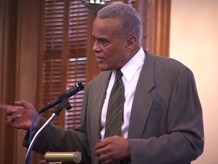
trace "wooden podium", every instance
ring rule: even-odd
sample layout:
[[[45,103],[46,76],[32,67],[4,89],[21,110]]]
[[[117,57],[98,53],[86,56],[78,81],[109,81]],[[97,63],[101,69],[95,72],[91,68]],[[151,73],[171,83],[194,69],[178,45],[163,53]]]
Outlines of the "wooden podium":
[[[81,162],[82,157],[80,152],[46,152],[44,156],[45,161],[49,163],[50,164],[54,163],[57,164],[55,163],[64,164],[77,164]]]

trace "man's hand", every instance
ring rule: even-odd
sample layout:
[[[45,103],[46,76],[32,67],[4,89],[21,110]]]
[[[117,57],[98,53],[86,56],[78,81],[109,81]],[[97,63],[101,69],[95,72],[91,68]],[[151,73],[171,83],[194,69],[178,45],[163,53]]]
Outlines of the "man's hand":
[[[10,126],[15,128],[28,130],[31,127],[32,121],[37,112],[36,111],[33,105],[23,100],[19,100],[21,101],[15,101],[14,105],[0,105],[0,108],[4,110],[6,114],[7,120],[7,124]],[[35,123],[34,126],[35,127],[37,126],[40,120],[40,118],[38,118]]]
[[[100,163],[105,164],[114,164],[119,161],[127,159],[130,159],[130,151],[128,139],[122,138],[124,137],[116,136],[112,136],[99,141],[100,142],[96,144],[95,149],[95,154],[97,157]]]

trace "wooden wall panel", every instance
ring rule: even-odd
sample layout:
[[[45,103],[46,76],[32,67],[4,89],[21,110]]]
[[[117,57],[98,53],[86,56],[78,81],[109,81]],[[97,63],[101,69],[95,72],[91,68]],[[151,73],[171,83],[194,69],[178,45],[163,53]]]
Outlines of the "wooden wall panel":
[[[1,73],[1,79],[3,79],[1,83],[1,102],[5,102],[10,103],[14,101],[16,96],[15,90],[16,88],[16,60],[17,62],[16,53],[17,48],[16,46],[17,42],[16,37],[17,39],[17,20],[16,16],[18,12],[17,7],[17,0],[12,3],[9,3],[11,2],[4,0],[6,1],[2,1],[3,17],[1,29],[2,30],[1,43],[1,56],[2,54],[1,60],[2,58],[1,65],[2,70]],[[16,139],[17,137],[17,131],[7,126],[5,122],[5,113],[3,112],[0,116],[1,116],[0,121],[1,119],[1,142],[0,163],[3,164],[7,163],[14,164],[16,160],[15,157],[14,159],[16,153],[17,153],[15,148],[17,143]],[[8,28],[10,27],[15,27],[13,28]]]
[[[4,3],[4,20],[2,30],[2,34],[1,63],[2,68],[1,71],[1,79],[3,79],[0,88],[1,86],[1,102],[8,103],[12,103],[16,100],[24,99],[34,104],[36,100],[37,86],[38,43],[39,39],[39,27],[40,1],[18,0],[20,1],[8,0],[3,1]],[[1,129],[0,164],[23,164],[25,156],[26,150],[27,149],[22,146],[22,142],[25,131],[11,128],[6,125],[5,113],[1,113],[0,118],[1,122]]]
[[[40,6],[41,0],[34,1],[26,0],[19,0],[18,9],[18,31],[17,56],[19,60],[17,62],[17,73],[16,77],[17,85],[17,99],[21,100],[22,99],[26,100],[32,103],[32,104],[36,104],[37,98],[38,98],[37,93],[38,68],[39,46],[39,42],[40,20]],[[16,157],[17,162],[22,163],[25,161],[26,149],[22,145],[23,139],[26,131],[22,130],[18,130],[17,145],[16,147],[17,151]],[[34,155],[33,160],[34,162]]]
[[[100,73],[100,71],[97,65],[96,58],[93,51],[92,52],[93,40],[91,37],[92,27],[93,22],[95,18],[95,16],[93,12],[94,11],[89,11],[89,26],[88,33],[90,34],[87,39],[87,59],[88,57],[87,64],[87,82],[88,82],[94,78],[94,77]]]
[[[170,14],[171,0],[136,0],[136,8],[138,11],[142,19],[143,29],[143,36],[142,43],[143,47],[147,49],[150,52],[156,55],[165,56],[169,56],[169,48],[170,28]]]

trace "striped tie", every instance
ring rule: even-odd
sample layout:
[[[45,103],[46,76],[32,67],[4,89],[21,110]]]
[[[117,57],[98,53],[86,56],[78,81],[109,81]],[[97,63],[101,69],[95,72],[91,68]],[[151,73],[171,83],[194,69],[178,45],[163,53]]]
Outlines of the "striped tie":
[[[123,111],[125,98],[124,93],[124,87],[122,79],[122,72],[119,70],[117,70],[115,82],[112,89],[109,100],[108,109],[106,118],[105,137],[107,137],[115,135],[121,135],[121,128],[123,121]]]

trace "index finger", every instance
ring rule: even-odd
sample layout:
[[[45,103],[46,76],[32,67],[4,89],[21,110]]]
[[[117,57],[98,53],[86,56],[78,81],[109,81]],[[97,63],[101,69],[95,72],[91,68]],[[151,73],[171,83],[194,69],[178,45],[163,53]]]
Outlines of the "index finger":
[[[105,141],[105,139],[101,140],[95,145],[95,150],[100,149],[106,146],[107,144]]]
[[[17,105],[22,106],[26,106],[27,102],[28,101],[22,100],[17,100],[19,101],[15,101],[14,104]]]
[[[34,106],[30,103],[24,100],[18,100],[20,101],[15,101],[14,104],[18,106],[21,106],[26,109],[30,108],[34,108]]]
[[[8,105],[4,104],[0,104],[0,111],[5,111]]]
[[[1,109],[2,109],[4,110],[1,110],[5,112],[7,116],[12,115],[13,115],[13,114],[18,112],[20,107],[11,105],[3,104],[2,106],[1,104]]]

